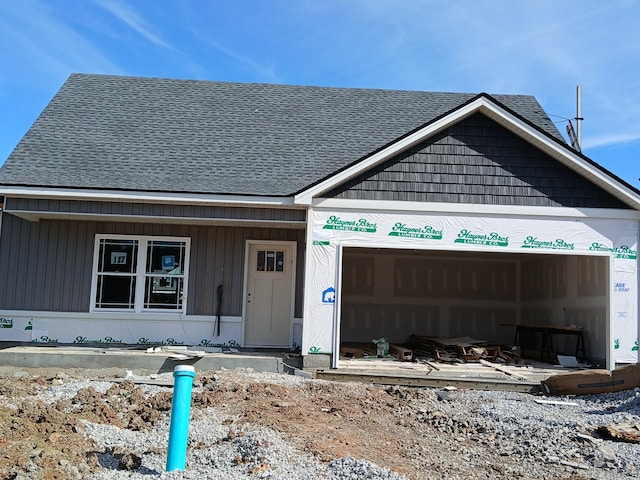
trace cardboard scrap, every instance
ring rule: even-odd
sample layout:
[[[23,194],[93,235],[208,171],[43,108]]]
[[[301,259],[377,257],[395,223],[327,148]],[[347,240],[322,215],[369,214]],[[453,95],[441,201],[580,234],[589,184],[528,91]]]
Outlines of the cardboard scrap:
[[[571,373],[553,375],[541,382],[543,390],[546,394],[561,395],[575,395],[607,393],[629,390],[640,386],[640,363],[626,365],[612,371],[604,369],[584,370]]]

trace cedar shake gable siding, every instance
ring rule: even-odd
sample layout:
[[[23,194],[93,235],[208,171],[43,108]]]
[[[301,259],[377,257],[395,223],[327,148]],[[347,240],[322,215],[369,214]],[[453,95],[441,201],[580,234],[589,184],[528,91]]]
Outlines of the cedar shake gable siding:
[[[376,200],[395,200],[477,204],[611,208],[629,209],[627,205],[585,179],[574,171],[551,158],[492,120],[479,113],[468,118],[327,193],[322,197]]]

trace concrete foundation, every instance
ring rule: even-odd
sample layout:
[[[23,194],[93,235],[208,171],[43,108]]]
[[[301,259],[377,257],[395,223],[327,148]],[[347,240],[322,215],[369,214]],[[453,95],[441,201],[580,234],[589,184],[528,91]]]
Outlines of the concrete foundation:
[[[258,372],[291,373],[303,366],[300,358],[287,358],[280,353],[241,352],[235,353],[206,353],[195,356],[189,352],[161,351],[148,353],[144,350],[131,350],[118,348],[73,347],[53,346],[13,345],[4,348],[0,346],[0,365],[25,368],[89,368],[93,369],[110,368],[121,368],[125,370],[146,370],[160,373],[173,371],[175,365],[193,365],[198,371],[245,368],[250,368]]]
[[[327,369],[331,367],[331,355],[327,354],[313,354],[311,355],[306,355],[302,357],[302,365],[304,369]]]

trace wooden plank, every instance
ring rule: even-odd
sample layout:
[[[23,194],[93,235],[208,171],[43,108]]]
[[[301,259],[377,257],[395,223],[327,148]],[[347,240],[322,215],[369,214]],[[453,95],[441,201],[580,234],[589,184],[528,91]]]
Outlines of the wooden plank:
[[[99,382],[104,382],[119,383],[130,382],[137,385],[149,385],[163,387],[173,388],[174,384],[173,379],[169,380],[153,379],[146,379],[124,378],[93,378],[92,381]]]
[[[504,380],[475,378],[463,378],[450,376],[445,378],[426,376],[402,375],[387,375],[364,372],[356,373],[340,370],[317,370],[316,378],[335,381],[372,383],[382,385],[395,385],[419,387],[438,387],[453,386],[460,388],[529,393],[540,393],[540,384],[532,382],[516,382]]]
[[[413,353],[410,349],[399,346],[398,345],[390,344],[389,349],[390,353],[396,356],[400,360],[411,360],[413,357]]]
[[[511,376],[519,380],[525,380],[525,378],[519,375],[517,375],[505,368],[498,365],[495,365],[485,360],[480,359],[479,363],[483,365],[494,369],[509,376]]]
[[[622,424],[615,424],[599,426],[597,430],[599,433],[616,440],[632,443],[640,443],[640,425],[637,424],[626,423]]]
[[[365,354],[364,350],[359,348],[346,346],[341,346],[340,349],[340,356],[342,357],[353,358],[362,358],[366,355]]]

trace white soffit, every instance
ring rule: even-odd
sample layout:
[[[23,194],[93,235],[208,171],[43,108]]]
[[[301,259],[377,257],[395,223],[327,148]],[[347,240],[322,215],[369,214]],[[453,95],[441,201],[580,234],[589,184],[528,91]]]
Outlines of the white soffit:
[[[147,192],[99,190],[83,190],[64,188],[57,188],[9,186],[0,186],[0,196],[20,198],[45,198],[67,200],[115,202],[154,203],[197,205],[219,205],[273,208],[302,208],[294,205],[292,197],[277,197],[205,194],[188,194],[165,192]]]
[[[613,195],[624,203],[635,209],[640,211],[640,195],[630,188],[605,173],[575,152],[543,134],[526,122],[485,97],[480,97],[475,100],[403,138],[365,159],[318,184],[294,196],[294,204],[309,205],[313,203],[313,199],[366,171],[450,126],[478,112],[482,113],[555,159]]]

